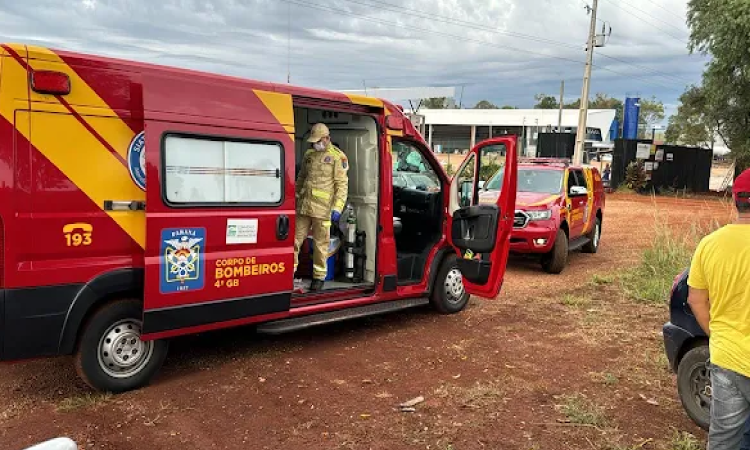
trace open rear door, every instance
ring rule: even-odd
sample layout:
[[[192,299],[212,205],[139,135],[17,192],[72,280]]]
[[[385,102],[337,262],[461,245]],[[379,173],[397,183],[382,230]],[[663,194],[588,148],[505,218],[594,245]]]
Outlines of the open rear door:
[[[513,224],[517,185],[517,169],[516,136],[487,139],[474,147],[457,170],[451,184],[449,206],[449,217],[450,241],[459,253],[458,265],[462,273],[465,290],[470,294],[492,299],[497,296],[502,286],[509,253],[510,235]],[[504,172],[499,194],[489,202],[479,202],[480,181],[485,183],[498,171]]]

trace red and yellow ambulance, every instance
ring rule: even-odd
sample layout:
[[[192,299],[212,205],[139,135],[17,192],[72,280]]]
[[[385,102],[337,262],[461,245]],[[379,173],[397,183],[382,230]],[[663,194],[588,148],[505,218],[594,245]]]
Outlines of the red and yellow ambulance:
[[[463,310],[470,294],[494,299],[501,287],[507,259],[516,191],[516,138],[496,138],[477,145],[458,169],[458,179],[471,181],[469,202],[460,200],[457,183],[449,179],[417,131],[398,107],[382,100],[20,45],[2,45],[0,55],[0,361],[73,354],[80,376],[95,389],[118,392],[140,387],[148,383],[163,364],[170,337],[253,323],[260,332],[276,333],[332,321],[392,311],[429,303],[444,314]],[[312,123],[327,123],[334,143],[345,152],[350,165],[348,207],[356,222],[358,278],[338,272],[322,292],[295,292],[293,266],[295,210],[294,182]],[[478,177],[485,149],[499,144],[508,150],[502,193],[493,204],[478,204]],[[407,155],[412,162],[403,169],[435,180],[440,190],[393,184],[394,155]]]

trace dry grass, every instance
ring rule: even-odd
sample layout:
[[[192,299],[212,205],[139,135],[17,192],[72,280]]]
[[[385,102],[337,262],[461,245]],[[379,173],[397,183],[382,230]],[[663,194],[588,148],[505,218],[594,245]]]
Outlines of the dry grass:
[[[86,393],[81,395],[65,398],[59,403],[56,409],[60,412],[68,412],[86,408],[91,408],[99,406],[109,401],[113,397],[109,394],[98,394]]]
[[[570,423],[582,425],[587,425],[599,428],[607,426],[609,422],[604,413],[603,409],[582,394],[574,394],[561,397],[563,403],[557,407],[566,417]]]
[[[702,450],[702,446],[698,440],[695,436],[689,433],[685,432],[680,432],[675,430],[669,444],[668,450]]]
[[[561,302],[563,305],[575,308],[584,308],[589,306],[592,301],[591,297],[584,295],[569,294],[565,294],[562,299]]]

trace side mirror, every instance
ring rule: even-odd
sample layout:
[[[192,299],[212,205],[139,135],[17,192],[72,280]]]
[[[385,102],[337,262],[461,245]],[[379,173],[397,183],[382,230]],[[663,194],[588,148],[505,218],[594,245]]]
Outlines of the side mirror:
[[[577,196],[586,195],[588,192],[587,188],[580,186],[572,186],[570,189],[570,195],[575,196]]]
[[[78,450],[78,446],[75,442],[68,438],[57,438],[35,445],[24,450]]]

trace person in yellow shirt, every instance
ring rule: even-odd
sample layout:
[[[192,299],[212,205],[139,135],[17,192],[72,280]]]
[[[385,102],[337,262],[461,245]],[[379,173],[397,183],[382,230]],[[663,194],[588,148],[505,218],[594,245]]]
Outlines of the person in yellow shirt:
[[[750,168],[741,173],[734,182],[733,195],[738,214],[737,220],[707,236],[700,242],[694,254],[688,279],[689,293],[688,302],[699,324],[709,337],[710,366],[712,390],[710,426],[708,444],[708,450],[739,450],[746,422],[750,417]]]

